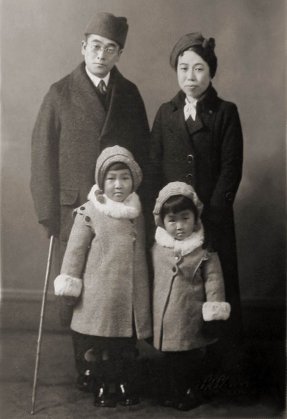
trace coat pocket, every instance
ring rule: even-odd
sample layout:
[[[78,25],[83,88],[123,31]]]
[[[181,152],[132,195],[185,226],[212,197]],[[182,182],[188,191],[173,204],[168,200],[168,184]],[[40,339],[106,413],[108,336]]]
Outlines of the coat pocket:
[[[67,242],[73,223],[73,210],[79,205],[78,198],[79,194],[78,190],[64,189],[60,193],[61,215],[60,238],[62,241]]]
[[[66,189],[64,189],[60,191],[60,201],[61,205],[71,205],[76,204],[79,193],[78,190]]]

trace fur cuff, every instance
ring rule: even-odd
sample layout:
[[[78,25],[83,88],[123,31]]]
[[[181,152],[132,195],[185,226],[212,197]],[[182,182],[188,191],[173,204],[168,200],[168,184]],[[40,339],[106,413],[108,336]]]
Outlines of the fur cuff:
[[[226,320],[230,317],[231,308],[230,304],[226,302],[206,302],[203,304],[202,311],[204,321],[221,320]]]
[[[70,276],[66,274],[60,274],[55,278],[54,283],[54,291],[56,296],[60,296],[79,297],[81,293],[82,287],[82,280],[78,278]]]

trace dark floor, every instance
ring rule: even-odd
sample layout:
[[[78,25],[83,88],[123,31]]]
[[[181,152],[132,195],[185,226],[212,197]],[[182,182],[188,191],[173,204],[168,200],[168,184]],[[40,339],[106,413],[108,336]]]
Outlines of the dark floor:
[[[142,371],[142,401],[140,405],[128,408],[120,406],[113,408],[94,408],[93,403],[93,394],[83,393],[74,388],[75,376],[70,335],[57,326],[56,311],[53,303],[49,303],[45,319],[34,417],[52,419],[125,418],[233,418],[273,418],[286,417],[284,408],[285,394],[285,350],[282,336],[275,331],[279,324],[274,322],[273,333],[262,335],[262,329],[250,336],[250,326],[247,335],[235,354],[225,357],[224,370],[207,373],[201,385],[201,389],[205,397],[205,403],[190,412],[180,412],[170,408],[162,408],[156,404],[157,382],[154,377],[160,373],[161,363],[154,351],[145,343],[140,344],[140,364]],[[40,304],[10,302],[3,313],[1,340],[2,351],[1,356],[1,404],[0,417],[4,419],[30,418],[33,377],[36,351]]]

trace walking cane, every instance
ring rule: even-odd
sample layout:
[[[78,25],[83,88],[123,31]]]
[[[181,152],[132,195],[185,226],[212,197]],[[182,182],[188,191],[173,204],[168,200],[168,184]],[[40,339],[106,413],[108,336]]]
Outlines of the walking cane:
[[[45,278],[42,300],[40,319],[37,344],[36,360],[35,365],[34,376],[32,396],[32,404],[31,415],[35,414],[34,413],[34,408],[35,404],[36,392],[38,373],[39,368],[40,354],[42,335],[43,322],[45,311],[45,306],[48,286],[49,276],[50,274],[52,257],[54,242],[54,236],[51,236],[50,239],[48,255]]]

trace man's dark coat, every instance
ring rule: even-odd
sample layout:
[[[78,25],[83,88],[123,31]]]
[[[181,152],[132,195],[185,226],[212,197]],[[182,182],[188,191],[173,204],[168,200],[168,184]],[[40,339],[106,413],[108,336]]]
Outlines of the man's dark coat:
[[[66,242],[68,238],[72,224],[72,210],[86,201],[89,190],[95,182],[94,174],[97,157],[104,148],[109,146],[118,145],[125,147],[131,151],[145,173],[148,152],[149,130],[144,104],[137,88],[134,84],[123,77],[115,67],[111,72],[109,92],[109,103],[106,109],[85,70],[85,65],[83,62],[69,75],[52,85],[43,102],[34,129],[32,139],[32,165],[31,188],[37,215],[40,223],[45,222],[60,230],[60,240]]]

